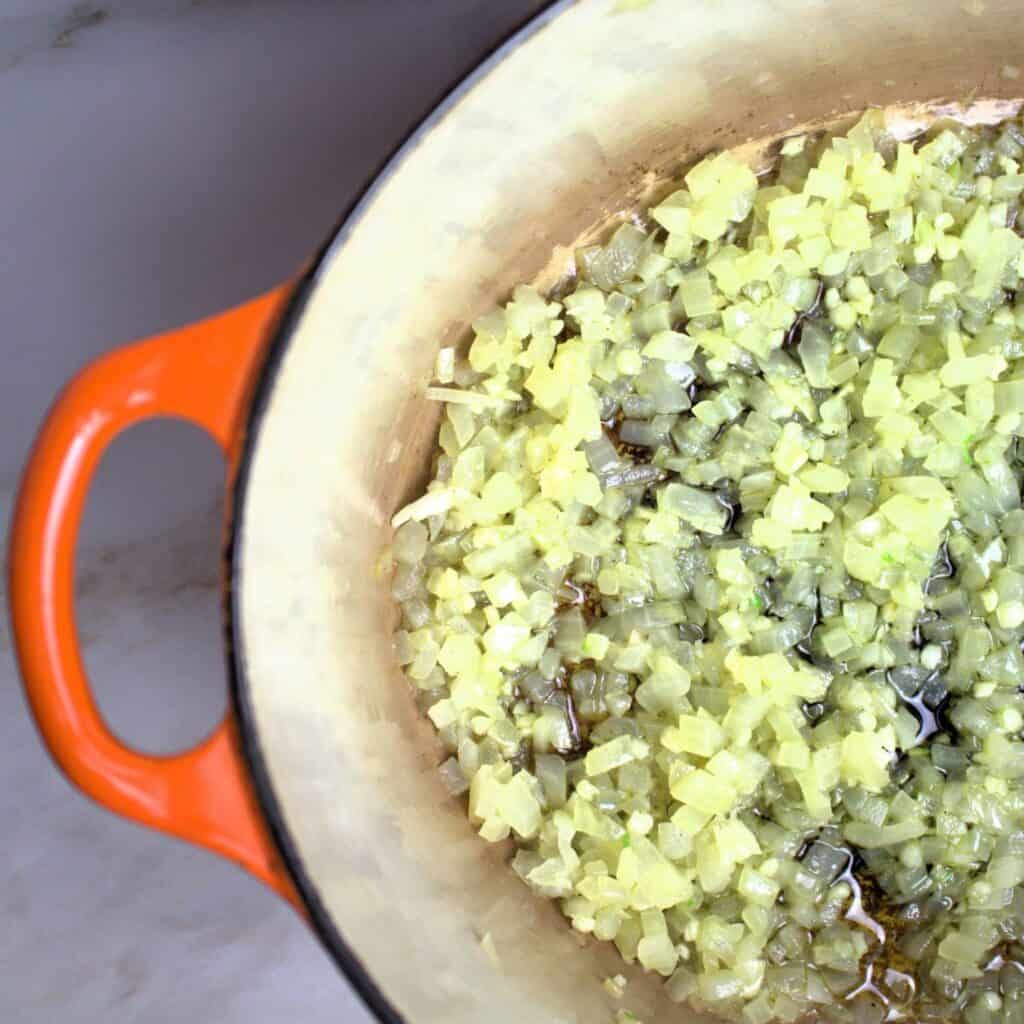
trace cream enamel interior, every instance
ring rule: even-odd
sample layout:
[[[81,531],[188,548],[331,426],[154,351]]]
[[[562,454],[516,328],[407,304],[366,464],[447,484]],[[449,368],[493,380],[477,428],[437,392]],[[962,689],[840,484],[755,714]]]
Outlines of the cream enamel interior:
[[[401,153],[326,259],[273,378],[265,410],[258,421],[244,494],[235,584],[243,672],[252,727],[286,831],[329,916],[391,1005],[409,1022],[602,1022],[623,1006],[647,1021],[691,1019],[605,945],[580,941],[552,906],[534,898],[503,864],[503,852],[476,837],[459,802],[447,798],[434,769],[442,756],[429,723],[421,719],[390,652],[394,614],[378,562],[391,515],[423,482],[440,410],[422,398],[438,346],[466,341],[466,325],[525,280],[553,281],[569,264],[572,243],[655,194],[701,152],[836,119],[864,107],[984,97],[1010,100],[1021,90],[1012,70],[1024,56],[1024,20],[1012,0],[913,0],[851,4],[836,0],[655,0],[638,10],[613,15],[614,0],[586,0],[557,6],[481,74]],[[625,1000],[615,1002],[599,982],[620,971],[631,978]],[[480,944],[489,932],[501,964],[496,970]]]

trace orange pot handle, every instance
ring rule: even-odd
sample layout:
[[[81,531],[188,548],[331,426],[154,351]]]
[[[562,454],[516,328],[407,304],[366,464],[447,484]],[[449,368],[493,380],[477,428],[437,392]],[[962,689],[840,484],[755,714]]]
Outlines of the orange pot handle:
[[[30,705],[48,749],[70,780],[89,796],[119,814],[200,845],[232,859],[298,905],[291,883],[277,856],[251,789],[232,712],[198,747],[173,757],[146,756],[124,745],[108,729],[91,694],[79,646],[74,607],[75,552],[78,529],[90,482],[105,449],[120,430],[157,415],[183,418],[207,430],[224,449],[230,474],[238,462],[249,390],[270,330],[293,286],[285,285],[237,308],[202,322],[118,349],[89,366],[70,383],[51,408],[27,464],[15,512],[10,543],[10,598],[15,642]]]

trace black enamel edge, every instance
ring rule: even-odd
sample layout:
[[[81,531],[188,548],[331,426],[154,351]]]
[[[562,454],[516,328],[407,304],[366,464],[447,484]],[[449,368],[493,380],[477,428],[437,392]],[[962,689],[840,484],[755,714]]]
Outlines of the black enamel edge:
[[[294,289],[269,342],[267,354],[252,394],[240,458],[228,497],[228,520],[225,544],[225,634],[230,695],[239,726],[240,743],[261,809],[276,847],[311,918],[313,930],[372,1014],[383,1024],[406,1024],[406,1020],[381,990],[332,919],[288,829],[261,746],[249,685],[236,603],[240,601],[240,543],[244,528],[244,509],[252,459],[277,376],[289,342],[325,270],[369,208],[376,195],[422,141],[474,86],[505,58],[575,3],[575,0],[557,0],[530,19],[495,49],[447,94],[380,167],[347,211]]]

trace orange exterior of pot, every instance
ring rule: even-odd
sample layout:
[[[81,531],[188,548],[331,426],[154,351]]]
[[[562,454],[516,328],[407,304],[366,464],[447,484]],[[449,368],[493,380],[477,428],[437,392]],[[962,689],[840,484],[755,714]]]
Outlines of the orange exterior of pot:
[[[288,284],[213,318],[119,349],[86,368],[70,383],[49,412],[26,466],[11,532],[9,589],[15,644],[31,708],[46,745],[69,779],[97,802],[126,817],[210,849],[232,859],[298,906],[298,899],[276,853],[251,788],[231,710],[205,742],[176,756],[146,756],[125,745],[108,729],[93,698],[83,664],[74,611],[75,554],[77,534],[90,483],[104,451],[116,435],[133,424],[157,416],[180,417],[206,430],[220,445],[227,459],[229,480],[233,478],[242,445],[249,394],[273,328],[294,286]]]

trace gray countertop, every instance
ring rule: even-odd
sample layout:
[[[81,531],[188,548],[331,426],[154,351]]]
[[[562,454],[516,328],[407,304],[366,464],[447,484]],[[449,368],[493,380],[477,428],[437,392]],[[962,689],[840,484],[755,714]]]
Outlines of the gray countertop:
[[[312,253],[381,161],[448,87],[537,7],[541,0],[114,0],[106,3],[0,0],[0,122],[5,143],[0,168],[0,307],[4,312],[0,382],[0,523],[6,525],[20,468],[43,411],[64,380],[87,361],[119,344],[225,308],[285,279]],[[368,1016],[297,915],[227,862],[117,819],[86,801],[59,775],[39,744],[18,685],[5,613],[0,622],[0,809],[5,841],[0,866],[0,1020],[15,1022],[182,1022],[367,1021]],[[80,630],[99,702],[114,730],[141,749],[168,753],[204,736],[227,702],[219,632],[217,561],[222,465],[212,442],[184,424],[146,423],[117,441],[100,469],[86,512],[78,568]]]

